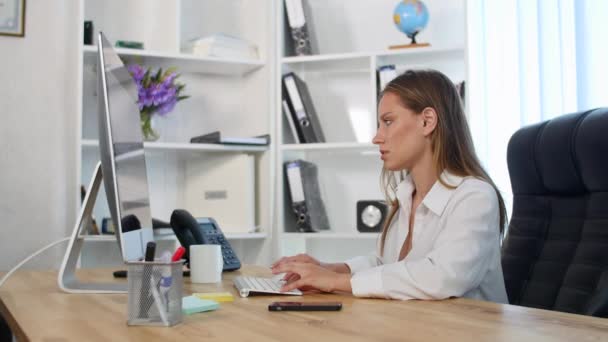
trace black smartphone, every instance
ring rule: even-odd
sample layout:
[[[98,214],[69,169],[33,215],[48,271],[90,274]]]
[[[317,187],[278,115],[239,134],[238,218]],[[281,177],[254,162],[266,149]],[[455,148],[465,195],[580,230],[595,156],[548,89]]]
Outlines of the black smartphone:
[[[341,310],[342,306],[342,302],[272,302],[268,307],[269,311],[337,311]]]

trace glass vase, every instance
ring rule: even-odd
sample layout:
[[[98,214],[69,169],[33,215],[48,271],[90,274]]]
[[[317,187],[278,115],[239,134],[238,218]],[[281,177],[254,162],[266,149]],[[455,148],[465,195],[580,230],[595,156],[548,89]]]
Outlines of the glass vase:
[[[152,142],[156,141],[160,138],[160,134],[158,132],[158,122],[156,118],[157,115],[155,113],[141,112],[140,117],[142,133],[144,141]]]

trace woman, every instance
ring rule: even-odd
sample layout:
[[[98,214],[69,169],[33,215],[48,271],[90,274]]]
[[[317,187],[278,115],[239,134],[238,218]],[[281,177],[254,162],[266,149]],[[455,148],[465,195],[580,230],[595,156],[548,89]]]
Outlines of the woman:
[[[410,70],[390,82],[383,91],[378,109],[379,128],[372,142],[378,144],[383,162],[382,184],[391,208],[380,237],[378,252],[372,255],[354,258],[344,263],[329,264],[320,262],[305,254],[283,258],[272,265],[273,274],[286,273],[283,291],[312,288],[328,292],[351,292],[356,296],[401,299],[441,299],[460,296],[505,303],[507,299],[500,260],[500,241],[505,223],[506,212],[502,197],[476,156],[460,98],[452,82],[442,73],[432,70]]]

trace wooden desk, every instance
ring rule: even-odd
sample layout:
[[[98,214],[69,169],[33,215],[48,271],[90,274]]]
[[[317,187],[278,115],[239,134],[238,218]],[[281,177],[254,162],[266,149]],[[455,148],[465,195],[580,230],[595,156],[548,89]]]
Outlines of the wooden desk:
[[[268,269],[249,266],[238,272],[226,273],[222,284],[212,285],[190,284],[186,277],[185,294],[208,291],[229,291],[235,295],[234,303],[222,303],[220,309],[216,311],[185,316],[182,323],[171,328],[161,327],[130,327],[126,325],[127,295],[89,295],[67,294],[60,291],[56,284],[56,272],[29,271],[17,273],[0,290],[0,308],[20,341],[59,341],[106,341],[137,340],[146,341],[207,340],[230,341],[270,341],[303,340],[330,341],[368,341],[385,340],[416,341],[608,341],[608,320],[597,318],[462,299],[439,301],[398,301],[354,298],[348,295],[314,294],[301,297],[265,296],[239,298],[232,284],[232,278],[239,274],[270,276]],[[270,302],[279,300],[324,301],[343,301],[342,312],[268,312],[267,307]],[[108,281],[112,279],[111,271],[81,271],[81,275],[93,281]]]

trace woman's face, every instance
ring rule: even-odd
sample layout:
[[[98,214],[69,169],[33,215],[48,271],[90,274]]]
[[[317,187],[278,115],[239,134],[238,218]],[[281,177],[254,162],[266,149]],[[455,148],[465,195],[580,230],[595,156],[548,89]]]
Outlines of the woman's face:
[[[416,163],[422,156],[425,150],[426,139],[425,138],[423,115],[416,113],[402,104],[398,96],[389,92],[383,95],[378,108],[378,115],[379,127],[376,135],[373,140],[373,143],[378,145],[381,153],[381,158],[384,162],[384,168],[391,171],[397,171],[406,169],[411,170]]]

